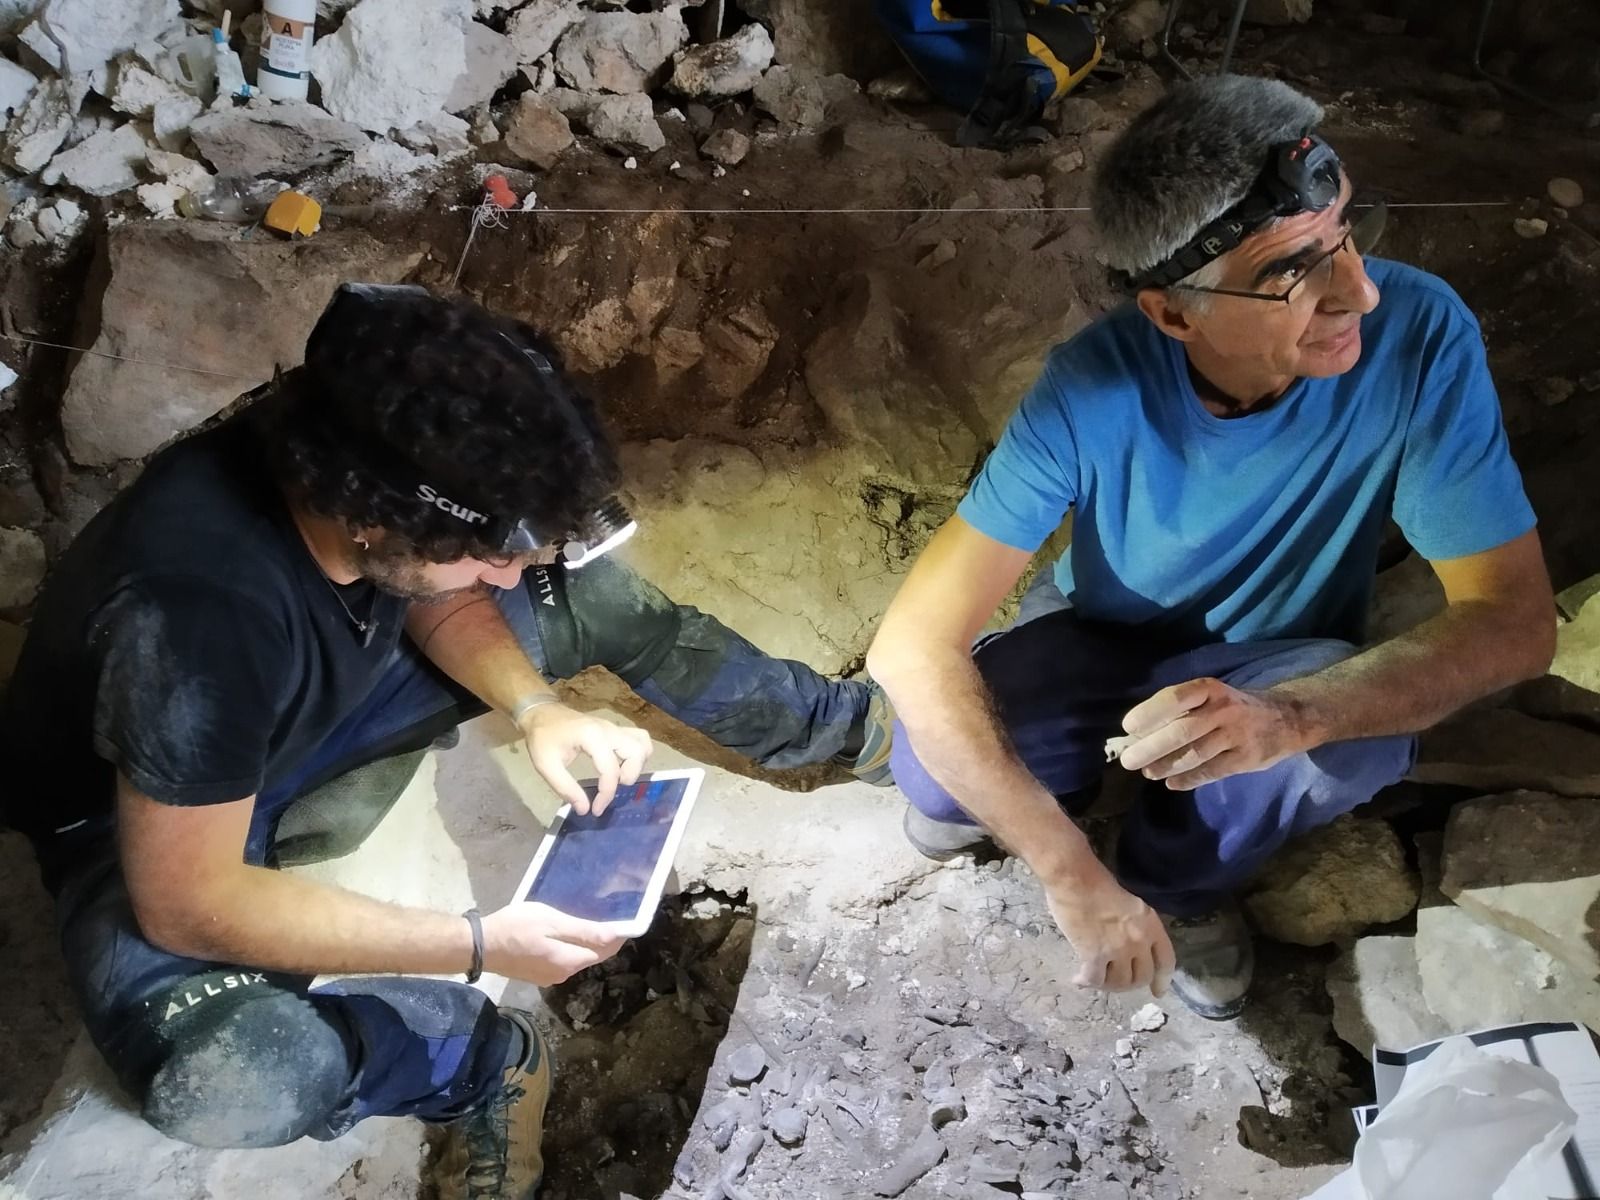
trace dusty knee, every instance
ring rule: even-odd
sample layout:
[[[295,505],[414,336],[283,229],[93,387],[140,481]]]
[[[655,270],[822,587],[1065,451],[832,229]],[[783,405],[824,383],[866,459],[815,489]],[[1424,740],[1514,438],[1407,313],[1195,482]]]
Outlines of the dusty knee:
[[[557,567],[532,569],[528,583],[550,673],[565,679],[590,666],[604,666],[633,686],[651,675],[677,644],[684,611],[638,574],[616,559],[600,559],[574,572]]]
[[[344,1103],[352,1072],[349,1053],[341,1035],[304,997],[288,992],[250,998],[175,1030],[169,1051],[150,1081],[143,1104],[144,1119],[167,1136],[198,1146],[217,1148],[256,1148],[285,1144],[328,1127],[329,1120]]]

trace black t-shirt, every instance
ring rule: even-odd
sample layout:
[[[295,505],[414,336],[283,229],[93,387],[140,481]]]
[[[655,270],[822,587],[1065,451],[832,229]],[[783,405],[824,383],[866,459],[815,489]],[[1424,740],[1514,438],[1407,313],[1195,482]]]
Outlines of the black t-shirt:
[[[260,459],[249,422],[236,418],[158,453],[138,479],[91,522],[56,566],[39,600],[17,668],[0,708],[0,758],[6,777],[0,805],[7,824],[38,837],[107,815],[113,808],[117,770],[157,802],[200,806],[239,800],[271,786],[305,758],[370,691],[400,636],[406,603],[362,583],[335,590],[316,565]],[[367,646],[339,597],[358,618],[377,622]]]

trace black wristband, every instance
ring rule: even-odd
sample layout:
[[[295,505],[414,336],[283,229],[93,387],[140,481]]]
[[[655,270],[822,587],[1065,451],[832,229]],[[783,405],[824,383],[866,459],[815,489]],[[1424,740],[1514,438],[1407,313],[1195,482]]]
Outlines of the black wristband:
[[[481,916],[477,908],[472,908],[461,914],[468,922],[471,929],[473,944],[471,965],[466,975],[465,982],[470,985],[476,983],[482,975],[484,962],[484,943]]]

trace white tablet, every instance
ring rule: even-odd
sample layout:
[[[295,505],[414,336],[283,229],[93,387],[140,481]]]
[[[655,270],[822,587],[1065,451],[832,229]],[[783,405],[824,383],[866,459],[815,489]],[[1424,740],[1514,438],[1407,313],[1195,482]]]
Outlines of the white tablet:
[[[651,924],[705,773],[700,767],[643,774],[635,785],[619,785],[612,802],[600,816],[576,814],[568,804],[558,811],[515,895],[517,899],[540,902],[574,916],[606,924],[623,937],[641,936]],[[592,800],[597,786],[592,780],[581,785]]]

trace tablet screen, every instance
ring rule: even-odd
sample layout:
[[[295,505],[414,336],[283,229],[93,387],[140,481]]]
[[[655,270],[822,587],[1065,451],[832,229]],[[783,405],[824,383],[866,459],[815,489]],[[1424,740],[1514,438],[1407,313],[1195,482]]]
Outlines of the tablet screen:
[[[673,820],[692,781],[684,778],[666,778],[619,786],[611,805],[599,816],[569,812],[561,824],[549,853],[523,899],[541,902],[568,914],[595,921],[625,921],[637,915],[672,828]],[[593,798],[593,784],[584,787]]]

